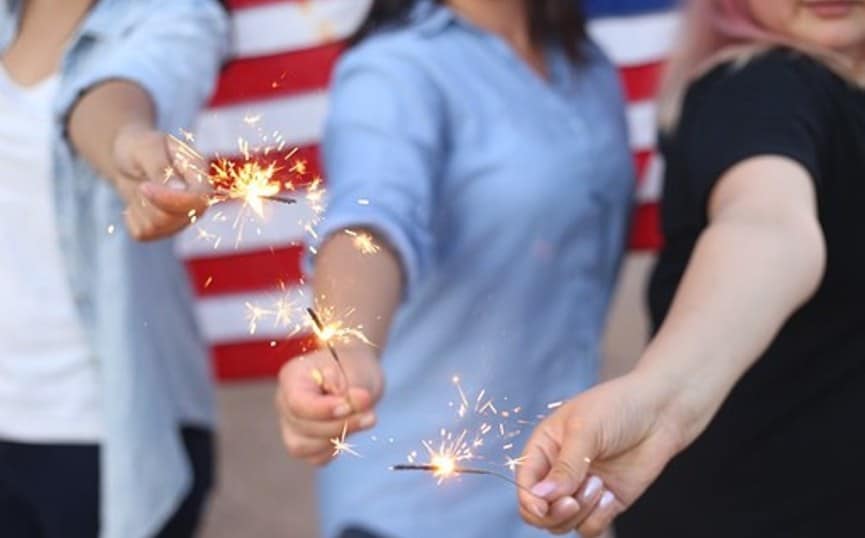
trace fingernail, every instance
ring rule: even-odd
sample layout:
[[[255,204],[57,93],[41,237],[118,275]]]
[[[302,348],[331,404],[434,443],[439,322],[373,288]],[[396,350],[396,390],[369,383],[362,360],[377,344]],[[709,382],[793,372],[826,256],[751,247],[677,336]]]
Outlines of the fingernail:
[[[595,498],[598,493],[603,487],[603,483],[601,479],[596,476],[591,476],[588,480],[585,487],[581,498],[584,502],[588,502]]]
[[[550,481],[542,481],[534,486],[530,490],[532,494],[538,497],[544,498],[554,492],[557,488],[556,484]]]
[[[140,191],[145,197],[150,198],[153,194],[153,186],[148,183],[142,183],[139,188]]]
[[[187,191],[187,185],[185,182],[175,178],[173,178],[168,180],[166,184],[169,189],[177,191]]]
[[[560,508],[567,513],[575,514],[580,511],[580,506],[577,500],[572,497],[565,497],[560,503]]]
[[[375,423],[375,414],[370,413],[361,417],[358,425],[362,428],[368,428]]]
[[[613,493],[609,491],[605,491],[600,500],[598,505],[600,509],[605,509],[611,505],[615,499],[615,497]]]
[[[333,414],[335,418],[343,418],[347,416],[351,413],[351,406],[346,403],[343,403],[336,407]]]
[[[532,507],[533,511],[539,518],[543,518],[546,517],[548,511],[548,507],[549,506],[545,505],[542,506],[537,504]]]

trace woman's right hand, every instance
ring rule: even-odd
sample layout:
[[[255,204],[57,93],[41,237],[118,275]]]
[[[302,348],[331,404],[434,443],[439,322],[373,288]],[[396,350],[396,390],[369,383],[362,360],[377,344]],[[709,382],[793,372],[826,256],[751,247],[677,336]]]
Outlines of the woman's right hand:
[[[517,482],[526,489],[519,490],[520,513],[529,524],[561,534],[576,530],[587,538],[599,536],[612,522],[614,518],[632,504],[657,477],[668,462],[686,444],[678,423],[662,396],[664,387],[633,374],[599,385],[573,398],[544,420],[534,431],[524,450],[524,463],[517,468]]]
[[[363,344],[339,348],[338,353],[348,380],[348,386],[332,356],[325,348],[294,359],[284,365],[280,372],[275,402],[279,416],[283,442],[290,455],[316,465],[325,465],[335,457],[333,439],[339,439],[344,433],[348,434],[372,428],[377,420],[373,408],[382,395],[384,387],[384,375],[378,358],[371,348]]]
[[[114,145],[114,163],[116,171],[113,180],[119,194],[126,203],[125,219],[130,235],[138,241],[148,241],[166,238],[182,230],[193,221],[192,217],[200,218],[209,206],[209,196],[212,190],[207,174],[208,163],[199,155],[185,149],[179,141],[163,133],[145,126],[132,124],[122,128],[117,134]]]

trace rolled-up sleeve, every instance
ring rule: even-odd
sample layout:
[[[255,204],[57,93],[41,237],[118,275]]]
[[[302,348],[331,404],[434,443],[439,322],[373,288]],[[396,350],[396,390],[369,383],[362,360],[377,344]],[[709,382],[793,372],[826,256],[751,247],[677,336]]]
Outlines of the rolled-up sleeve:
[[[406,281],[405,295],[409,295],[430,266],[434,240],[431,225],[437,179],[443,159],[443,125],[444,107],[432,81],[418,64],[396,52],[362,48],[349,54],[337,69],[323,144],[325,168],[329,191],[329,205],[318,231],[319,241],[345,229],[360,227],[371,229],[395,250],[401,261]]]
[[[74,98],[69,104],[70,108],[79,96],[95,85],[108,80],[130,80],[146,90],[155,103],[159,128],[168,131],[192,125],[195,117],[212,91],[222,63],[229,51],[229,29],[227,12],[214,0],[172,0],[153,4],[145,14],[136,16],[127,31],[110,37],[109,42],[99,44],[110,49],[105,55],[101,55],[74,80]],[[124,13],[119,13],[118,20],[125,20]]]

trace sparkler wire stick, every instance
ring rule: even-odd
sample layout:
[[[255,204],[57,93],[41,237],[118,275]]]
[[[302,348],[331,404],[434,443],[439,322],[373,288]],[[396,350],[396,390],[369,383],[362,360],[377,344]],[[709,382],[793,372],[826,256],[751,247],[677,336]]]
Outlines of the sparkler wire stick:
[[[292,205],[297,203],[297,199],[275,195],[260,195],[257,197],[265,200],[277,202],[282,203],[288,205]],[[222,201],[221,197],[224,197],[226,199],[231,199],[232,197],[231,193],[223,190],[218,190],[213,192],[213,196],[215,196],[218,201]]]
[[[321,319],[313,308],[307,307],[307,312],[316,327],[319,338],[326,346],[337,365],[344,382],[345,382],[345,394],[346,400],[353,414],[356,409],[351,399],[349,388],[349,379],[341,360],[337,352],[330,339],[325,338],[325,327]]]
[[[494,471],[474,468],[454,467],[450,473],[460,475],[469,474],[489,476],[503,480],[511,484],[517,488],[537,497],[529,488],[521,485],[511,478],[503,474]],[[441,468],[437,465],[431,464],[400,464],[389,467],[393,471],[412,471],[437,473],[441,472]]]
[[[267,200],[282,203],[288,205],[296,204],[297,202],[294,198],[283,197],[274,195],[272,196],[261,196],[261,198]]]

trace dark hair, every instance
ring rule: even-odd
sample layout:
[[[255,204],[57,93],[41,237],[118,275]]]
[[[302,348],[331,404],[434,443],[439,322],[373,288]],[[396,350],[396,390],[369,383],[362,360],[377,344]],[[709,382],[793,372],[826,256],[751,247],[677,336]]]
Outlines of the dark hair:
[[[578,61],[581,56],[581,44],[587,36],[585,18],[578,0],[524,0],[529,10],[530,22],[530,33],[534,43],[541,43],[552,40],[558,42],[573,61]],[[371,10],[365,21],[350,40],[350,44],[355,45],[379,29],[405,24],[409,14],[417,0],[374,0]],[[445,0],[434,0],[441,4]]]

